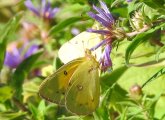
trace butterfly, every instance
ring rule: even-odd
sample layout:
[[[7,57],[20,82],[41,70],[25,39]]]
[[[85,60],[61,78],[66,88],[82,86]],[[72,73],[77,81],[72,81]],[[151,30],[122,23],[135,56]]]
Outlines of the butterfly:
[[[65,105],[68,111],[80,115],[86,115],[91,113],[94,112],[97,107],[99,103],[100,90],[99,71],[99,65],[95,58],[88,49],[87,51],[86,49],[85,56],[73,60],[64,65],[60,68],[53,74],[47,77],[41,84],[39,88],[39,95],[43,98],[51,102],[56,103],[60,105]]]
[[[85,56],[85,54],[84,50],[86,49],[90,49],[96,45],[99,44],[102,39],[101,37],[103,36],[100,35],[95,33],[91,33],[84,31],[67,42],[63,44],[61,48],[60,48],[58,53],[59,57],[63,63],[68,63],[68,62],[77,58]],[[93,56],[94,55],[96,55],[96,59],[99,60],[102,53],[101,47],[97,49],[98,50],[92,51]]]

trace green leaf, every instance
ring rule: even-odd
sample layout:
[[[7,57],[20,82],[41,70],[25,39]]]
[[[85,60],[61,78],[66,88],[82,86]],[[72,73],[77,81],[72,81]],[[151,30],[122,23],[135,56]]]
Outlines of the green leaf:
[[[11,84],[15,89],[16,90],[15,93],[16,97],[20,98],[21,97],[22,89],[22,85],[24,81],[25,78],[30,71],[33,66],[34,65],[36,61],[40,56],[43,52],[44,51],[40,51],[32,55],[23,61],[17,68],[13,75],[12,79]]]
[[[115,106],[120,108],[119,104],[118,103],[122,101],[123,101],[128,98],[127,94],[128,94],[126,90],[125,90],[120,86],[121,85],[115,84],[112,90],[111,95],[109,98],[110,102],[109,100],[110,104],[115,105]]]
[[[43,99],[42,102],[41,100],[38,106],[37,119],[38,120],[44,120],[45,110],[46,109],[45,102]]]
[[[137,6],[135,3],[135,1],[131,1],[133,2],[128,3],[128,8],[127,6],[128,11],[128,17],[130,17],[129,14],[137,8],[136,6]]]
[[[142,0],[145,4],[154,9],[158,10],[158,12],[160,12],[164,14],[165,14],[165,7],[164,6],[165,2],[163,0],[157,1],[159,0]]]
[[[46,108],[45,103],[45,101],[43,100],[39,103],[38,107],[39,113],[41,116],[44,116],[44,112]]]
[[[113,3],[111,5],[111,7],[114,7],[124,2],[126,0],[117,0],[113,1]]]
[[[1,71],[4,61],[6,49],[6,41],[2,42],[4,43],[0,43],[0,49],[1,47],[0,54],[0,71]]]
[[[156,111],[155,112],[155,107],[158,102],[159,98],[160,100],[161,94],[156,95],[153,99],[152,97],[151,101],[148,101],[147,107],[149,108],[149,113],[152,119],[153,119],[154,115]]]
[[[82,20],[82,17],[73,17],[69,18],[63,21],[51,28],[50,32],[49,30],[49,35],[52,35],[53,36],[58,32],[62,30],[68,26],[72,24],[81,20]]]
[[[93,113],[93,115],[95,119],[93,120],[111,120],[109,116],[111,116],[109,114],[108,107],[104,106],[103,106],[99,108]]]
[[[165,74],[165,68],[163,68],[157,72],[145,82],[142,86],[142,88],[146,86],[148,83],[152,81]]]
[[[159,62],[159,55],[165,50],[165,46],[162,46],[157,52],[155,56],[157,62],[158,60]]]
[[[9,86],[1,86],[0,89],[0,102],[5,102],[7,100],[12,98],[14,92],[12,88]]]
[[[18,111],[20,112],[0,112],[0,119],[3,120],[13,120],[14,119],[19,120],[23,119],[23,115],[24,116],[28,113],[24,112]],[[22,118],[21,119],[21,117],[22,117]]]
[[[117,82],[117,81],[124,73],[127,69],[127,68],[128,67],[125,66],[121,67],[113,71],[112,72],[105,75],[100,78],[101,79],[100,82],[101,80],[101,85],[105,85],[109,87],[113,85],[113,84]]]
[[[22,11],[20,14],[19,12],[16,16],[9,20],[9,21],[0,32],[0,50],[1,48],[0,53],[0,71],[1,71],[4,61],[6,49],[7,43],[9,36],[15,32],[17,27],[18,27],[19,22],[22,16]]]
[[[128,107],[126,106],[123,112],[120,117],[120,120],[127,120],[127,116],[126,116],[128,111]]]
[[[160,118],[162,119],[156,119],[159,120],[164,120],[165,118],[165,114]]]
[[[110,87],[103,93],[101,97],[102,99],[100,101],[100,106],[99,104],[100,107],[96,109],[96,110],[93,114],[95,119],[102,120],[110,119],[109,115],[110,117],[109,112],[109,106],[108,108],[109,104],[109,99],[111,95],[112,91],[113,88],[115,84],[113,85],[111,86],[113,87]]]
[[[165,23],[161,24],[161,25],[151,29],[147,31],[136,36],[128,47],[127,47],[125,55],[125,60],[127,65],[129,65],[129,61],[131,57],[132,54],[137,47],[142,43],[149,38],[151,37],[149,36],[153,35],[151,34],[162,27],[164,27],[165,25]]]
[[[84,120],[82,116],[61,116],[63,117],[59,117],[58,120]],[[87,118],[87,120],[88,120],[88,119]]]
[[[31,102],[30,104],[29,102],[28,107],[32,114],[32,116],[34,120],[37,120],[37,116],[38,110]]]

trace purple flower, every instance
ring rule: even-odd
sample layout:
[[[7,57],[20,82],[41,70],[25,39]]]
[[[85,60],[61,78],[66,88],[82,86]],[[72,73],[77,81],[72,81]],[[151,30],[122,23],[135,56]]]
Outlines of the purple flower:
[[[132,2],[132,0],[125,0],[128,2]]]
[[[26,45],[22,46],[24,47],[18,48],[15,46],[12,48],[12,50],[6,52],[6,54],[4,64],[11,68],[16,68],[22,61],[36,52],[38,52],[36,51],[40,48],[39,47],[38,45],[33,45],[31,46],[27,49]]]
[[[80,33],[79,29],[75,28],[72,28],[71,31],[71,33],[75,36],[79,34]]]
[[[108,9],[108,8],[104,2],[100,1],[101,8],[97,7],[94,5],[93,4],[93,9],[97,12],[96,14],[92,12],[89,12],[88,15],[92,18],[99,22],[102,26],[103,24],[104,29],[103,30],[99,30],[89,29],[86,31],[99,34],[103,35],[105,39],[102,41],[97,45],[90,49],[93,50],[94,50],[98,48],[98,47],[105,46],[105,48],[103,52],[102,56],[100,60],[100,64],[101,64],[102,71],[106,71],[108,68],[112,66],[112,63],[110,58],[111,48],[111,47],[113,40],[112,41],[113,35],[113,30],[112,32],[114,23],[115,22],[109,10]]]
[[[106,45],[100,60],[100,64],[103,72],[104,71],[105,72],[111,65],[112,67],[112,62],[110,56],[111,50],[111,46],[107,44],[108,45]]]
[[[35,14],[40,17],[42,17],[46,19],[53,19],[56,13],[58,12],[59,8],[51,8],[50,2],[48,2],[45,0],[41,0],[41,6],[37,8],[37,7],[34,6],[31,0],[26,0],[25,2],[25,6]]]

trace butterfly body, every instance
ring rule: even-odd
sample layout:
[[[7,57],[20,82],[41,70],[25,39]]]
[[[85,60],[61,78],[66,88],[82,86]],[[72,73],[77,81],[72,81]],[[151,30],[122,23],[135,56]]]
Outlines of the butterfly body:
[[[98,63],[88,50],[87,51],[85,57],[83,57],[73,60],[70,62],[64,65],[60,68],[53,74],[45,79],[41,84],[39,91],[40,96],[47,100],[61,105],[65,105],[68,110],[73,113],[81,115],[89,114],[93,112],[97,107],[99,103],[100,88],[99,79],[99,67]]]

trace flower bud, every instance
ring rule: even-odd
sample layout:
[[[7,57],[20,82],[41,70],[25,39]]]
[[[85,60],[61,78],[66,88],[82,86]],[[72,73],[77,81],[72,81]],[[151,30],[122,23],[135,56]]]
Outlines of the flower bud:
[[[118,39],[124,39],[125,37],[125,32],[123,28],[119,27],[117,27],[117,29],[116,27],[114,31],[113,29],[113,35]]]
[[[132,86],[129,91],[130,91],[130,94],[132,98],[136,99],[140,98],[140,97],[142,94],[142,90],[141,86],[140,86],[136,84]]]
[[[132,22],[135,28],[134,29],[138,31],[139,30],[143,28],[145,24],[143,15],[142,14],[139,10],[138,12],[135,12],[135,14],[133,18],[132,17]]]

